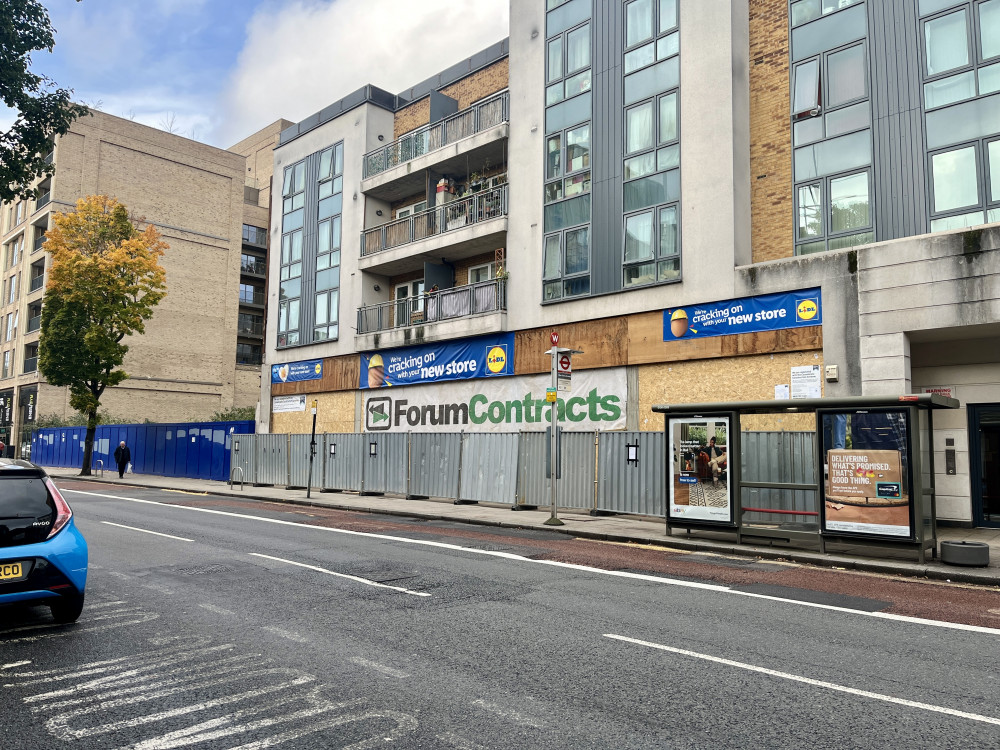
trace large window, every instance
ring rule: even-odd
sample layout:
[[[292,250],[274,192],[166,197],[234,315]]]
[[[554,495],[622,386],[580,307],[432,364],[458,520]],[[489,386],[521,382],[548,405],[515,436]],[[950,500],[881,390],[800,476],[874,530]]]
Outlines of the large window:
[[[277,347],[298,345],[300,341],[300,326],[301,286],[303,251],[303,233],[305,190],[305,160],[285,168],[283,184],[283,212],[280,260],[279,303],[279,319],[277,339]]]
[[[343,142],[321,152],[318,183],[318,212],[316,274],[313,331],[312,341],[336,340],[339,336],[339,300],[343,179]]]
[[[994,102],[1000,89],[1000,0],[977,0],[961,3],[938,0],[920,0],[919,7],[922,17],[924,96],[928,137],[928,181],[931,231],[962,228],[1000,220],[1000,119],[996,118]]]
[[[545,147],[543,301],[549,301],[590,294],[591,151],[592,137],[590,120],[592,115],[591,85],[592,29],[589,0],[573,0],[567,3],[548,4],[557,9],[547,14]]]
[[[808,254],[829,250],[845,249],[874,241],[870,194],[870,172],[866,170],[855,174],[839,175],[798,186],[796,190],[796,250],[798,254]]]
[[[680,279],[679,193],[680,139],[679,50],[678,12],[676,0],[632,0],[625,5],[625,51],[623,63],[626,108],[624,114],[622,285],[626,288]]]

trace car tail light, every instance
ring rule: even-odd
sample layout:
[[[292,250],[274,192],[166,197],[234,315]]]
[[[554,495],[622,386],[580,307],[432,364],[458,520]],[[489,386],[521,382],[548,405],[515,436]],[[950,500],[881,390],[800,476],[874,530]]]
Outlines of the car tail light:
[[[56,516],[55,520],[46,538],[50,539],[66,526],[72,517],[72,510],[66,502],[57,488],[50,479],[46,478],[44,482],[55,504]]]

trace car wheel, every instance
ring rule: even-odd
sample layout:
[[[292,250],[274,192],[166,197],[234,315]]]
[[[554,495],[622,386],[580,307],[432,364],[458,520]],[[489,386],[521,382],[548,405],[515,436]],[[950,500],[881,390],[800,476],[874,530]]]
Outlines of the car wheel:
[[[59,623],[71,623],[76,621],[79,617],[82,611],[84,603],[84,595],[63,597],[49,605],[53,618]]]

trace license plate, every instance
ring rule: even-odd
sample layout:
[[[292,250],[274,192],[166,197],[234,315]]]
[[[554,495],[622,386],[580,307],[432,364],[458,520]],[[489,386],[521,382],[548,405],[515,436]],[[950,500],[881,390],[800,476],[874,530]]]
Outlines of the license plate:
[[[13,563],[0,563],[0,581],[12,581],[19,580],[24,577],[23,563],[18,562]]]

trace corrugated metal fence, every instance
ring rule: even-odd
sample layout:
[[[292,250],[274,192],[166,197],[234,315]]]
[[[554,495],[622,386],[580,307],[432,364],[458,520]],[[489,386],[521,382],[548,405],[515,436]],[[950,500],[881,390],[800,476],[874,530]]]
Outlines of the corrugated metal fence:
[[[547,474],[548,443],[546,433],[378,433],[317,435],[312,484],[314,488],[498,503],[525,506],[548,506],[551,500]],[[557,503],[558,507],[662,517],[665,513],[665,453],[663,432],[563,432],[560,437],[562,456]],[[245,435],[234,441],[232,465],[243,470],[243,482],[304,487],[307,481],[310,436],[306,435]],[[811,482],[814,469],[812,433],[747,433],[742,434],[743,479],[758,482]],[[816,502],[811,493],[774,490],[755,490],[752,498],[744,497],[744,506],[773,509],[811,510]],[[766,513],[746,513],[748,523],[766,519]]]
[[[102,465],[105,470],[115,469],[114,451],[123,439],[130,450],[135,473],[223,481],[229,478],[231,469],[230,460],[233,435],[251,432],[255,429],[252,421],[165,424],[111,425],[98,426],[95,436],[91,469],[95,469]],[[31,445],[31,461],[44,466],[82,468],[86,427],[42,428],[33,434]],[[248,465],[242,468],[247,476],[257,467]]]

